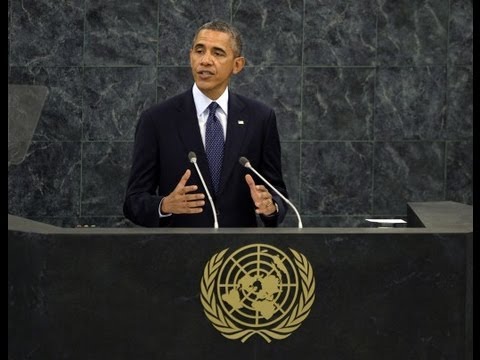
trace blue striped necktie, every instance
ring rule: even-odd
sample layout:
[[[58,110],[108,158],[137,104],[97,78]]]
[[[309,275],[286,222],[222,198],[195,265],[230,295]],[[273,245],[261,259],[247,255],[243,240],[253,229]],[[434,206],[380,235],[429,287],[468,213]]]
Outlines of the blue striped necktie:
[[[222,125],[216,116],[216,110],[219,106],[216,102],[212,102],[208,107],[209,109],[209,113],[206,125],[205,144],[206,152],[215,193],[218,193],[224,150],[224,137]]]

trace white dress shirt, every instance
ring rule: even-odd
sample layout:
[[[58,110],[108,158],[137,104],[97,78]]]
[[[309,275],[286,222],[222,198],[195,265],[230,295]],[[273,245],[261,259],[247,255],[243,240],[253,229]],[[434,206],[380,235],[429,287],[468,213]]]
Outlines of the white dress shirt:
[[[205,148],[205,143],[206,123],[208,118],[209,112],[208,107],[212,101],[215,101],[219,106],[216,111],[216,117],[220,122],[223,128],[224,140],[226,139],[227,120],[228,112],[228,86],[224,92],[217,100],[213,100],[209,98],[200,91],[196,84],[194,84],[192,89],[193,97],[197,113],[202,141]]]

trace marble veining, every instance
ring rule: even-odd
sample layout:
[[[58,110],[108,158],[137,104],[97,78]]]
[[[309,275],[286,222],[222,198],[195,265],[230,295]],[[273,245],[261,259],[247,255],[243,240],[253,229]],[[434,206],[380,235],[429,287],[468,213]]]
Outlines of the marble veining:
[[[375,65],[376,45],[376,5],[375,0],[305,0],[304,41],[304,65],[336,66],[347,66],[356,65],[371,66]]]
[[[473,203],[473,143],[470,141],[452,142],[447,142],[446,149],[447,149],[446,162],[447,169],[446,174],[446,199],[467,204]]]
[[[158,66],[189,66],[189,52],[196,29],[204,23],[216,19],[227,21],[231,20],[230,12],[231,4],[231,0],[214,0],[201,2],[200,4],[189,0],[158,0]]]
[[[84,0],[53,1],[49,0],[12,0],[11,39],[12,37],[10,61],[12,66],[78,66],[82,64],[83,54],[83,44],[84,36],[83,32],[84,6]]]
[[[374,100],[374,86],[375,70],[370,68],[344,68],[306,68],[304,75],[303,106],[303,128],[302,133],[305,140],[372,140],[372,131]]]
[[[9,84],[20,84],[43,85],[48,88],[48,94],[33,137],[33,141],[79,141],[81,138],[82,126],[82,90],[83,82],[81,69],[76,67],[65,67],[61,68],[49,67],[11,67],[9,73]]]
[[[446,139],[449,140],[463,139],[467,140],[473,138],[473,67],[469,66],[453,66],[448,68],[448,83],[447,87],[448,95],[448,103],[446,123]]]
[[[83,135],[85,140],[133,140],[136,125],[141,112],[155,103],[156,95],[156,69],[152,67],[129,67],[127,68],[86,68],[84,75],[85,79],[84,98],[85,105]]]
[[[373,148],[371,142],[302,142],[302,149],[300,185],[301,191],[301,204],[302,212],[307,215],[368,214],[371,210],[372,164],[371,160]]]
[[[85,26],[85,65],[89,66],[108,65],[112,66],[121,65],[149,65],[154,66],[156,62],[157,40],[156,34],[157,0],[144,0],[137,2],[123,1],[85,0],[86,9]]]
[[[27,158],[21,165],[9,166],[9,212],[66,225],[97,218],[102,226],[128,226],[120,218],[135,128],[141,112],[150,106],[190,89],[193,83],[189,62],[189,52],[196,28],[208,20],[219,19],[232,22],[243,34],[247,67],[230,81],[231,90],[267,103],[275,110],[282,148],[284,175],[290,194],[309,226],[362,226],[363,215],[400,216],[405,214],[407,201],[452,200],[473,204],[473,79],[473,0],[214,0],[199,2],[184,0],[64,0],[8,0],[8,84],[45,85],[49,91]],[[64,179],[63,191],[53,190],[56,178]],[[285,223],[296,225],[294,217]]]
[[[166,100],[171,97],[184,92],[192,88],[194,83],[193,78],[190,67],[159,67],[157,73],[157,102],[159,103]]]
[[[413,1],[409,0],[379,0],[378,27],[378,51],[377,58],[379,65],[385,66],[434,65],[446,64],[449,6],[449,0],[440,0],[436,1],[426,0]]]
[[[11,43],[11,27],[12,9],[12,0],[8,0],[8,66],[10,69],[10,65]]]
[[[473,65],[473,0],[450,0],[450,11],[449,34],[449,60],[455,64]]]
[[[300,198],[299,196],[301,191],[300,186],[300,177],[299,179],[300,170],[301,144],[298,142],[281,142],[282,154],[282,168],[284,181],[286,185],[290,201],[292,202],[299,212],[301,212],[300,203]],[[296,218],[295,212],[290,207],[287,214],[294,216]]]
[[[79,214],[79,203],[81,178],[80,147],[80,142],[33,142],[28,151],[23,162],[19,165],[13,165],[8,168],[8,210],[10,214],[25,216],[50,216],[54,214],[61,216],[71,216]]]
[[[445,129],[446,105],[446,67],[416,67],[394,68],[379,68],[377,75],[375,114],[375,140],[415,140],[419,139],[432,140],[443,138]]]
[[[394,212],[398,214],[405,214],[406,210],[404,206],[407,202],[426,201],[443,198],[444,186],[444,176],[445,146],[443,142],[379,142],[375,144],[374,165],[373,208],[375,214]]]
[[[99,216],[103,215],[118,216],[122,214],[123,201],[125,197],[125,184],[127,184],[131,161],[133,146],[133,142],[87,142],[83,144],[82,159],[82,199],[81,203],[83,216]]]
[[[244,38],[245,42],[245,55],[247,60],[247,64],[254,65],[301,65],[302,60],[303,6],[303,0],[276,1],[264,0],[233,0],[232,9],[232,21],[238,27]]]
[[[231,83],[232,90],[248,97],[252,97],[258,100],[270,105],[275,111],[279,133],[281,140],[299,140],[301,137],[301,67],[246,67],[241,73],[234,77]]]

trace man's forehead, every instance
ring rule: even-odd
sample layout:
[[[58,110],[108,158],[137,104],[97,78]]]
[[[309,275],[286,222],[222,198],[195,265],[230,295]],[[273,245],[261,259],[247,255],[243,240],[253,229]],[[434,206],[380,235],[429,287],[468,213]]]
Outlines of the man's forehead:
[[[229,34],[225,32],[206,29],[202,29],[198,34],[195,40],[195,45],[200,43],[201,44],[208,42],[223,43],[226,45],[231,45],[231,41],[232,41],[230,34]]]

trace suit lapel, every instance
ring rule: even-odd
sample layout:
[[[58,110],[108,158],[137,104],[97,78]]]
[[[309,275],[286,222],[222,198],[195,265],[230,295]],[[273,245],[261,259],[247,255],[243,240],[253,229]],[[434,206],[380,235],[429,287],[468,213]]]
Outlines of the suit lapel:
[[[227,131],[223,162],[219,190],[219,194],[224,190],[228,179],[231,174],[234,167],[238,164],[238,160],[241,155],[240,153],[244,138],[247,132],[248,120],[246,117],[246,111],[245,104],[234,94],[230,92],[229,97],[229,104],[227,126]]]
[[[185,92],[178,105],[179,114],[177,124],[179,136],[187,151],[194,151],[197,156],[197,163],[212,196],[216,196],[214,194],[208,162],[201,137],[196,110],[191,90]],[[245,105],[235,94],[230,93],[227,126],[227,132],[219,191],[218,195],[224,190],[228,179],[232,172],[234,167],[238,164],[238,158],[244,154],[240,154],[241,149],[245,136],[247,132],[248,122]]]

